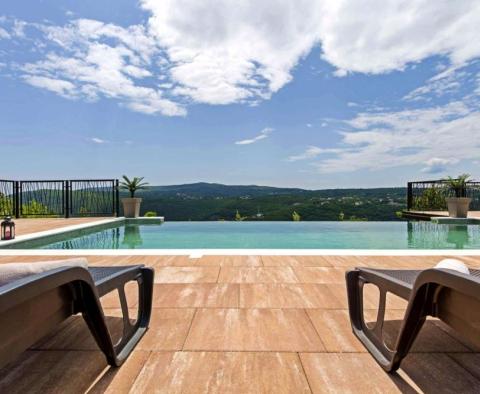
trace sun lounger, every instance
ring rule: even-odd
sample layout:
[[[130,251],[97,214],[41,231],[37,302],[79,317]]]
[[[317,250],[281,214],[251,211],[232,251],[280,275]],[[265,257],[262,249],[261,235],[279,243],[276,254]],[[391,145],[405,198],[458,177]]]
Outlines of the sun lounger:
[[[44,336],[56,328],[63,321],[80,312],[100,349],[104,354],[108,363],[113,366],[120,366],[139,341],[147,329],[151,314],[154,271],[139,264],[137,266],[99,267],[86,268],[79,266],[70,266],[53,269],[24,277],[0,286],[0,368],[5,365]],[[123,319],[123,337],[118,343],[114,343],[107,327],[105,318],[99,298],[114,290],[118,290]],[[135,323],[131,323],[124,289],[125,283],[136,280],[139,289],[138,302],[138,315]]]
[[[480,347],[480,270],[470,270],[470,275],[446,269],[408,270],[389,270],[362,268],[357,268],[346,273],[347,291],[351,324],[354,333],[380,365],[388,372],[397,370],[400,364],[411,348],[428,315],[437,317],[471,343]],[[386,346],[383,334],[383,328],[385,315],[386,295],[389,292],[409,301],[405,314],[395,345],[391,348]],[[363,309],[363,286],[368,283],[378,286],[380,297],[376,324],[370,328],[365,324]]]

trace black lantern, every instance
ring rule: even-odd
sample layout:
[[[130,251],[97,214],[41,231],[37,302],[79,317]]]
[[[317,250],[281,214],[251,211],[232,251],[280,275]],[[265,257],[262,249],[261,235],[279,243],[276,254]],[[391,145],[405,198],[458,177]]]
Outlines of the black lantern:
[[[5,217],[4,221],[1,222],[0,227],[0,239],[3,240],[11,240],[15,238],[15,224],[11,219],[11,217]]]

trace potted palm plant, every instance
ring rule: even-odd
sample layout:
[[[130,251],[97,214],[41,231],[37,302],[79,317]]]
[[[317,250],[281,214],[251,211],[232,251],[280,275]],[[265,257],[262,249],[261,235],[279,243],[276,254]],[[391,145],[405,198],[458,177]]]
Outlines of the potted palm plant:
[[[466,218],[468,214],[469,207],[471,200],[471,198],[466,197],[466,190],[467,182],[470,177],[470,174],[462,174],[456,178],[448,177],[446,182],[455,193],[455,197],[450,197],[446,199],[449,215],[450,217],[459,218]]]
[[[143,182],[144,177],[134,177],[133,179],[129,179],[126,175],[123,175],[123,181],[120,182],[120,187],[130,193],[130,197],[122,199],[123,208],[124,212],[124,216],[128,218],[134,218],[139,217],[140,213],[140,207],[142,200],[141,198],[136,198],[135,195],[136,191],[140,190],[145,189],[148,184],[147,182]]]

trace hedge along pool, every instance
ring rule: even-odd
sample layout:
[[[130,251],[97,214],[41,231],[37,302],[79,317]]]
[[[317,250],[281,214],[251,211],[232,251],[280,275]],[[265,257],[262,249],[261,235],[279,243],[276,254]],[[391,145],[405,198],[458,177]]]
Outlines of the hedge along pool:
[[[480,225],[470,225],[437,224],[429,222],[169,222],[161,224],[134,224],[120,222],[102,226],[98,226],[36,239],[27,240],[11,244],[5,247],[16,249],[50,249],[65,250],[88,249],[340,249],[396,249],[400,250],[417,249],[480,249]]]

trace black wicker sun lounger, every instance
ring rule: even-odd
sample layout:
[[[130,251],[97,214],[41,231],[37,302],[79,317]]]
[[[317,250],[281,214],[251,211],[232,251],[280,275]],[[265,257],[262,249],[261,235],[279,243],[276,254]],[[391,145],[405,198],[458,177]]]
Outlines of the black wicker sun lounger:
[[[100,349],[104,353],[109,365],[120,366],[144,334],[148,326],[151,313],[154,271],[149,268],[139,265],[135,266],[86,268],[80,267],[63,267],[28,276],[4,285],[0,287],[0,368],[9,362],[55,328],[63,321],[75,314],[81,313]],[[109,333],[99,298],[114,290],[118,290],[123,318],[123,338],[115,345]],[[136,280],[139,289],[138,302],[138,314],[136,322],[132,325],[128,313],[128,308],[124,289],[125,283]]]
[[[358,268],[346,273],[347,290],[350,316],[353,332],[377,361],[386,371],[391,372],[398,369],[402,360],[408,353],[428,315],[438,318],[476,346],[480,346],[480,270],[470,270],[470,275],[447,269],[407,270],[390,270]],[[385,343],[385,339],[382,333],[384,323],[386,300],[386,295],[388,291],[408,301],[408,305],[395,345],[390,349]],[[380,294],[377,318],[375,325],[369,329],[365,323],[363,311],[363,286],[369,282],[377,286]]]

